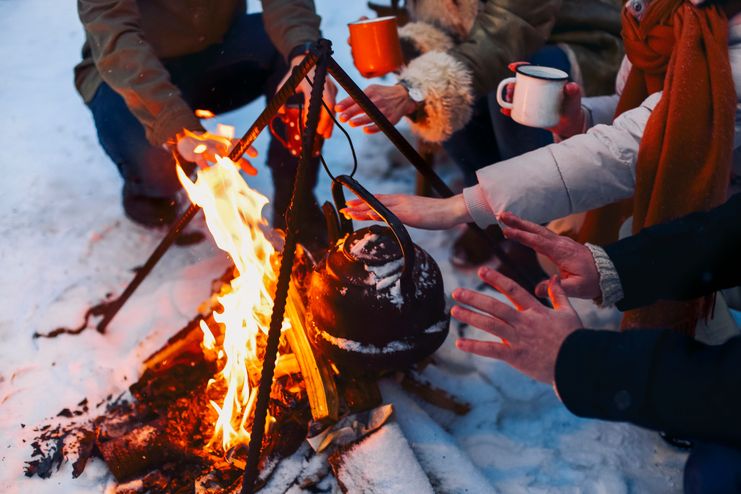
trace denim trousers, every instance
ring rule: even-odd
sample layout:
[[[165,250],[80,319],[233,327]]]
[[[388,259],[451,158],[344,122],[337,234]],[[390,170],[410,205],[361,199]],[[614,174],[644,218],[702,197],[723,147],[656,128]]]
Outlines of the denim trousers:
[[[213,45],[198,53],[162,60],[163,64],[170,74],[171,80],[181,91],[183,99],[194,109],[203,108],[218,114],[236,109],[262,96],[269,98],[274,94],[280,81],[287,71],[288,65],[270,40],[264,28],[262,14],[244,14],[236,19],[221,43]],[[109,86],[103,82],[88,105],[93,115],[100,144],[117,167],[124,181],[124,192],[151,197],[171,198],[181,187],[175,172],[174,158],[163,148],[151,145],[146,139],[144,129],[126,105],[124,99]],[[273,202],[275,226],[282,227],[284,213],[288,205],[299,160],[290,154],[277,139],[271,137],[267,159],[275,188]],[[309,186],[314,190],[318,169],[318,160],[313,160]]]

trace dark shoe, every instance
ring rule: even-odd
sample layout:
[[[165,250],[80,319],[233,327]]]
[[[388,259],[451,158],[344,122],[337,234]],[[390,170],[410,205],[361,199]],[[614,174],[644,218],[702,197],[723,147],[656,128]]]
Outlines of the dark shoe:
[[[177,217],[179,210],[178,202],[175,197],[169,198],[164,198],[152,197],[134,194],[130,192],[124,186],[123,199],[123,206],[126,216],[133,221],[145,227],[156,227],[172,223]]]
[[[689,440],[672,436],[665,432],[660,431],[659,435],[661,439],[671,446],[681,450],[690,450],[693,446],[693,442]]]
[[[504,275],[514,280],[530,292],[534,293],[535,286],[540,282],[547,279],[548,275],[544,272],[539,263],[535,252],[531,249],[511,240],[504,239],[498,244],[504,254],[504,259],[500,256],[495,256],[494,263],[494,268]]]
[[[489,228],[486,230],[491,238],[487,238],[481,233],[467,226],[465,231],[456,239],[452,247],[451,258],[451,264],[456,267],[461,268],[474,268],[487,262],[492,259],[495,253],[495,244],[500,242],[504,239],[501,234],[501,230]]]

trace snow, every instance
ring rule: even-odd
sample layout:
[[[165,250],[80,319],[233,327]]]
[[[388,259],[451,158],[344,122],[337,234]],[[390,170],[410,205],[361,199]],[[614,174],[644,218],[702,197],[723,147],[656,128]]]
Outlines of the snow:
[[[143,229],[124,218],[120,204],[120,178],[98,144],[91,117],[73,88],[72,75],[83,38],[74,0],[0,1],[0,59],[4,60],[0,80],[0,165],[4,173],[0,192],[0,262],[0,451],[0,493],[100,493],[113,482],[103,462],[94,459],[79,479],[72,479],[69,462],[49,480],[24,477],[22,472],[36,425],[69,421],[54,414],[87,398],[92,416],[100,411],[95,405],[110,395],[119,396],[139,375],[142,361],[196,314],[198,305],[209,295],[211,280],[220,275],[229,263],[211,241],[190,248],[172,248],[102,336],[93,330],[52,340],[32,339],[32,333],[79,324],[86,309],[109,293],[118,294],[165,233]],[[411,476],[415,471],[436,472],[436,485],[461,486],[506,493],[533,492],[561,493],[680,492],[683,456],[663,444],[656,434],[627,425],[581,420],[568,413],[548,387],[537,384],[503,364],[461,353],[452,344],[461,331],[454,323],[450,337],[436,355],[437,365],[428,366],[421,376],[472,405],[471,413],[461,417],[421,402],[414,404],[401,391],[390,397],[404,414],[410,413],[419,421],[402,416],[371,438],[378,446],[358,451],[359,473],[396,464],[400,484],[380,489],[385,492],[423,492],[427,476]],[[381,136],[368,136],[352,130],[360,161],[359,181],[373,192],[386,193],[413,191],[414,173],[406,164],[389,168],[387,162],[405,163]],[[362,86],[345,44],[347,22],[367,13],[363,2],[316,1],[326,35],[335,41],[336,58]],[[412,232],[413,238],[439,262],[448,293],[457,286],[478,287],[475,273],[454,270],[447,261],[450,244],[457,232]],[[334,173],[348,172],[351,164],[345,138],[337,131],[324,150]],[[240,135],[261,110],[262,101],[207,123],[233,124]],[[414,458],[402,462],[382,445],[403,435],[409,441],[422,470],[406,470]],[[585,325],[615,327],[615,314],[578,301]],[[270,174],[258,159],[260,174],[249,182],[270,197]],[[438,167],[450,184],[460,186],[460,181],[448,165]],[[322,176],[318,190],[322,199],[329,197],[328,179]],[[264,157],[267,143],[266,132],[255,144]],[[296,460],[303,472],[318,468]],[[419,479],[409,490],[409,479]],[[194,225],[203,228],[200,216]],[[456,468],[445,467],[448,459]]]

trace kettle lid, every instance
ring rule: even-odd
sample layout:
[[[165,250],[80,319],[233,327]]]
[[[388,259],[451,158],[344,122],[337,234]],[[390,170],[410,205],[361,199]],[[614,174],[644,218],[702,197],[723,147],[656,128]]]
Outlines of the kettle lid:
[[[380,266],[401,259],[403,255],[402,251],[394,235],[390,228],[378,225],[373,225],[354,232],[347,237],[343,246],[343,252],[346,258],[352,262],[359,262],[369,266]]]

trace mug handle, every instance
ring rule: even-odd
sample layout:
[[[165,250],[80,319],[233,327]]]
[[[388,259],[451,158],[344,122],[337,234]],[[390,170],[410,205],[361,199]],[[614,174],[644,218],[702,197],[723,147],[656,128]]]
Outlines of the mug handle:
[[[284,148],[289,149],[290,149],[288,142],[277,133],[274,128],[274,121],[279,118],[280,118],[280,115],[277,115],[271,119],[268,125],[271,134],[282,144]]]
[[[496,95],[497,102],[502,108],[511,110],[513,107],[513,103],[505,100],[502,93],[508,84],[516,82],[516,77],[510,77],[505,79],[500,82],[497,88]]]

